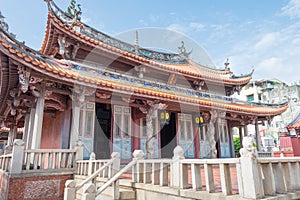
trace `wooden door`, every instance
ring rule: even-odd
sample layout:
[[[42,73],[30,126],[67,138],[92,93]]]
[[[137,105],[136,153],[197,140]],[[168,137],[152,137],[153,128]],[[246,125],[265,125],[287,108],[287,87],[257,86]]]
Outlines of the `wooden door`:
[[[229,134],[227,126],[227,124],[226,120],[221,120],[221,122],[219,124],[219,132],[220,142],[221,154],[221,158],[227,158],[231,157],[230,146],[229,138]]]
[[[200,158],[211,158],[210,148],[207,135],[208,133],[208,126],[209,125],[205,124],[199,127],[199,132],[200,148]]]
[[[78,139],[82,141],[83,143],[84,150],[83,155],[84,159],[88,159],[90,155],[90,154],[93,150],[94,127],[95,115],[95,104],[91,102],[85,102],[87,103],[83,103],[80,108],[79,133]]]
[[[120,154],[121,159],[126,160],[130,159],[131,157],[131,108],[129,107],[123,106],[119,106],[115,105],[113,111],[114,115],[113,132],[113,152],[119,152]]]
[[[185,114],[179,113],[178,116],[178,129],[179,135],[178,133],[179,144],[184,150],[185,157],[188,158],[193,158],[195,157],[194,150],[194,137],[192,123],[192,115],[190,114]]]

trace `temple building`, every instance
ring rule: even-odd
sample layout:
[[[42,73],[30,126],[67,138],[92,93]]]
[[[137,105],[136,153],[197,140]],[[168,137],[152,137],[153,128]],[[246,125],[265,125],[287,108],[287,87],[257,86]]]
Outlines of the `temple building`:
[[[14,140],[18,135],[18,128],[24,127],[22,138],[25,143],[25,149],[73,149],[76,141],[81,140],[84,145],[84,157],[89,158],[90,153],[94,152],[97,158],[109,158],[112,152],[120,152],[122,162],[129,162],[132,158],[132,152],[137,149],[143,150],[148,158],[172,158],[175,146],[180,145],[184,150],[186,158],[221,158],[234,157],[233,139],[231,131],[233,127],[245,128],[249,124],[254,124],[258,133],[258,122],[269,120],[287,110],[287,104],[268,104],[237,101],[230,95],[241,90],[251,80],[252,72],[246,75],[236,76],[228,67],[228,63],[221,69],[208,68],[189,59],[189,53],[182,42],[178,53],[168,53],[151,50],[139,46],[137,35],[133,45],[111,37],[85,24],[80,20],[81,12],[80,7],[70,6],[69,12],[65,12],[55,5],[53,1],[47,0],[48,10],[48,17],[44,40],[40,51],[36,51],[15,39],[14,35],[10,33],[2,15],[0,27],[0,94],[0,123],[8,132],[5,152],[9,152]],[[260,144],[259,136],[256,143]]]

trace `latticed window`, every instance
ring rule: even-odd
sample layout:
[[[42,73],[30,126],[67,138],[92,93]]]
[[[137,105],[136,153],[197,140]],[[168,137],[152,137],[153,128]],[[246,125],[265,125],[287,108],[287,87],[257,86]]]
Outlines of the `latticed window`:
[[[205,141],[206,140],[206,136],[207,134],[208,128],[206,124],[204,124],[204,125],[199,127],[199,131],[200,141]]]
[[[219,135],[221,143],[227,143],[229,142],[228,138],[229,139],[228,133],[229,135],[228,130],[226,120],[221,120],[220,124],[219,125]]]
[[[114,109],[114,137],[119,138],[117,137],[127,138],[131,136],[131,109],[130,107],[120,106],[115,106]]]
[[[178,114],[179,126],[179,132],[180,140],[190,141],[193,140],[193,136],[192,119],[192,115],[190,114],[184,114],[180,113]]]
[[[90,138],[94,137],[93,136],[94,128],[94,123],[95,113],[94,109],[95,109],[94,103],[88,102],[83,104],[82,104],[80,109],[79,124],[79,137]]]

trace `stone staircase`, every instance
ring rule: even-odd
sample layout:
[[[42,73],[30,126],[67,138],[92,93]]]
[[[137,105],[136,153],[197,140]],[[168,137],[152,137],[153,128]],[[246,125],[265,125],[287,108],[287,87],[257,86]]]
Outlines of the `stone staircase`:
[[[136,195],[134,190],[132,189],[131,184],[131,180],[120,179],[120,183],[119,190],[120,197],[119,200],[135,200]],[[114,199],[112,195],[113,193],[113,187],[109,187],[101,193],[102,194],[97,197],[96,196],[96,200],[112,200]],[[109,179],[103,178],[97,178],[96,181],[95,185],[97,189],[98,188],[100,187]],[[87,178],[87,176],[77,175],[75,175],[74,178],[77,184],[78,183],[79,184]],[[76,194],[76,200],[81,200],[82,198],[82,189],[80,189]]]

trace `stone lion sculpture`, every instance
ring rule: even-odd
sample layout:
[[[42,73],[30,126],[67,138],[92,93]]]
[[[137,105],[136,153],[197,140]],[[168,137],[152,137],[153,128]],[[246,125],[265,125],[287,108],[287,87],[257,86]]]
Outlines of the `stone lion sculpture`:
[[[256,158],[257,156],[257,150],[255,146],[254,148],[254,141],[252,137],[250,136],[246,136],[243,138],[242,145],[243,143],[243,148],[240,149],[240,153],[241,157],[247,157]]]

